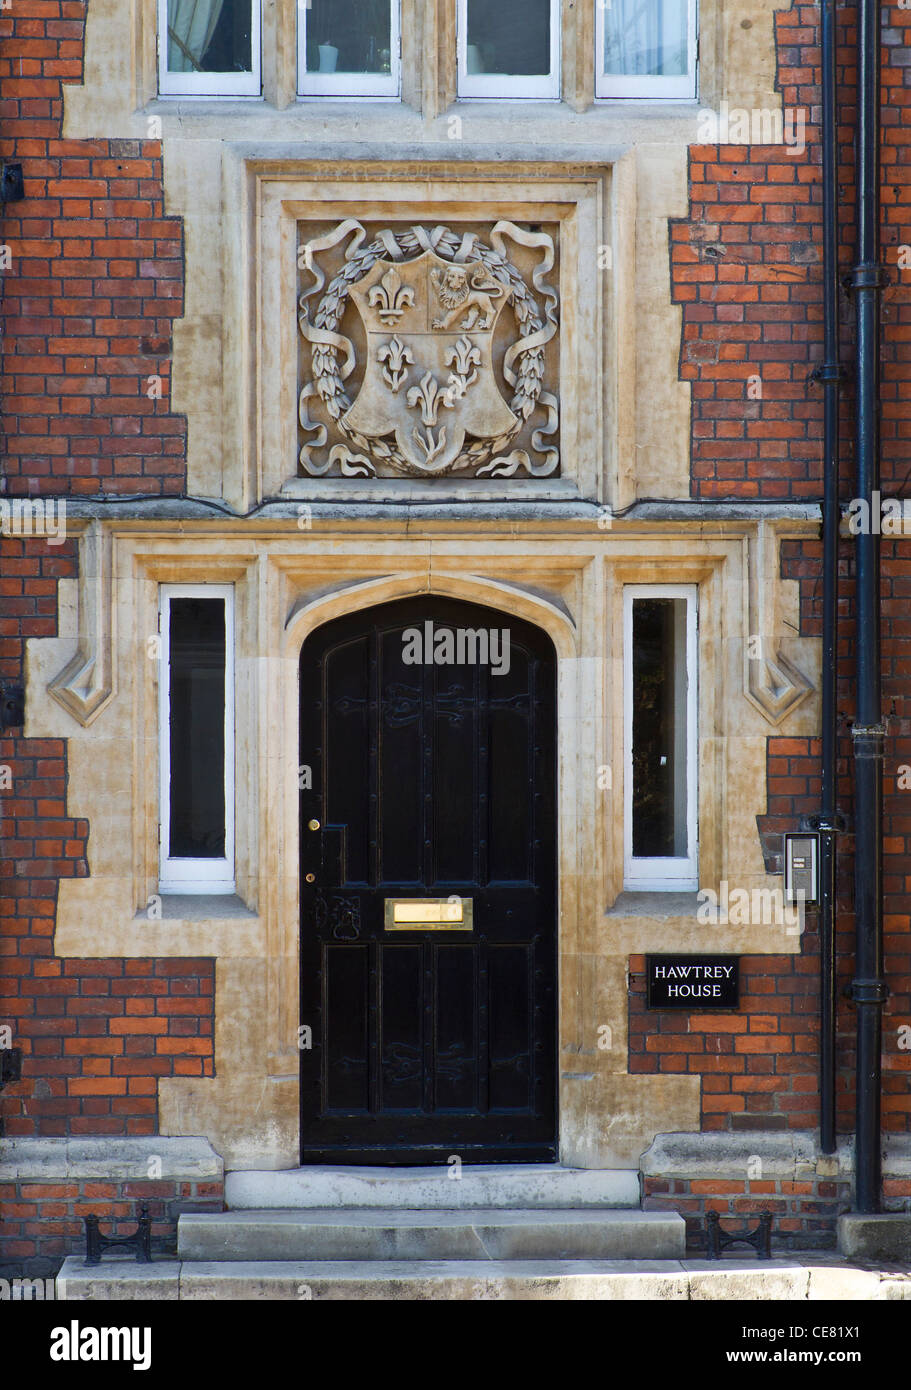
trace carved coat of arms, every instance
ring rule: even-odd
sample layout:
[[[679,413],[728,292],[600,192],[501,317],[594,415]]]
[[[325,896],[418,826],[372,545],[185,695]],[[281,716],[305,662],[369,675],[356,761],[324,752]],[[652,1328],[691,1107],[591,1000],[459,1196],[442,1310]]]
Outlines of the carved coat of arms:
[[[556,397],[544,389],[545,347],[556,332],[556,291],[544,280],[554,263],[553,241],[546,233],[529,233],[506,221],[495,225],[486,246],[475,233],[458,234],[445,227],[385,230],[366,246],[367,231],[351,219],[307,247],[307,269],[316,281],[300,298],[300,329],[311,348],[311,370],[300,394],[301,468],[308,474],[436,476],[459,472],[469,476],[549,475],[557,470],[560,456],[553,440],[558,428]],[[506,239],[540,254],[530,285],[506,255]],[[344,265],[327,284],[318,256],[347,241]],[[360,317],[366,345],[361,362],[342,322],[353,306]],[[504,314],[515,331],[497,366],[496,347]],[[346,384],[360,366],[360,387],[354,395]]]

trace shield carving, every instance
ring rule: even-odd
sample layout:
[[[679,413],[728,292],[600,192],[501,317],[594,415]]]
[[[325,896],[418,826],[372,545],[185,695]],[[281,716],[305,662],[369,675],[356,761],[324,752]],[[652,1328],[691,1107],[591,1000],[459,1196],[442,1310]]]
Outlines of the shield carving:
[[[394,436],[399,451],[415,469],[428,474],[444,472],[459,457],[467,435],[482,439],[496,439],[511,433],[522,423],[501,395],[493,368],[493,336],[499,316],[514,291],[493,276],[479,259],[449,262],[430,251],[411,261],[377,260],[366,275],[351,287],[350,294],[362,318],[367,336],[367,357],[361,390],[340,422],[347,432],[371,438]]]

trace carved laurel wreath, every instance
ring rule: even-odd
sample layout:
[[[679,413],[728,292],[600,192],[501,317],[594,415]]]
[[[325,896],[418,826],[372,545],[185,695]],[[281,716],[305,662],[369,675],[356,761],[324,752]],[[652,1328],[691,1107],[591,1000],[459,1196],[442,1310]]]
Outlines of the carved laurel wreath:
[[[345,475],[375,476],[377,460],[413,476],[429,476],[400,453],[393,440],[369,438],[345,427],[342,418],[352,404],[343,385],[356,365],[352,341],[337,331],[351,290],[381,258],[403,263],[430,251],[456,264],[479,259],[492,276],[509,290],[521,338],[507,350],[502,371],[514,393],[509,408],[520,418],[511,430],[497,438],[471,441],[443,472],[470,470],[474,476],[513,476],[521,467],[534,477],[552,474],[560,462],[557,447],[544,441],[558,430],[557,398],[543,390],[544,347],[557,331],[556,290],[543,279],[553,266],[553,244],[550,236],[526,232],[507,221],[497,223],[490,235],[492,246],[485,246],[473,232],[460,236],[442,225],[429,229],[417,225],[405,231],[384,230],[366,248],[361,245],[368,235],[359,222],[350,218],[328,235],[309,243],[307,265],[316,282],[299,300],[301,333],[312,345],[312,380],[300,391],[299,416],[302,431],[315,436],[300,449],[300,464],[309,475],[324,475],[337,462]],[[518,244],[544,252],[532,276],[535,288],[545,300],[544,320],[533,295],[518,270],[510,264],[502,241],[506,235]],[[310,322],[308,301],[321,290],[326,280],[313,255],[336,245],[352,234],[344,267],[332,278]],[[354,454],[344,445],[335,445],[323,461],[314,460],[313,452],[326,446],[327,426],[309,419],[308,401],[317,394],[338,431],[360,452]],[[538,406],[547,411],[546,423],[532,434],[533,449],[544,458],[536,463],[524,449],[502,454]]]

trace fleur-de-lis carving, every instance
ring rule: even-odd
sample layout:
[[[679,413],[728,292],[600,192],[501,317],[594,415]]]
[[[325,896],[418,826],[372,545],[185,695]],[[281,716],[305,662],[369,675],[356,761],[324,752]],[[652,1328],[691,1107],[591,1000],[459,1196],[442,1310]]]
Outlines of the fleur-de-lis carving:
[[[446,365],[454,368],[450,375],[447,390],[451,398],[462,398],[469,386],[479,378],[477,369],[482,363],[481,349],[474,345],[468,337],[464,335],[447,349],[444,358]]]
[[[385,326],[393,328],[407,307],[413,307],[415,302],[415,292],[413,287],[403,283],[395,267],[390,267],[378,283],[371,288],[368,298],[369,305],[378,309],[379,317]]]
[[[419,385],[408,390],[406,398],[408,406],[413,409],[420,406],[423,425],[428,426],[436,425],[440,407],[453,408],[453,393],[447,389],[442,390],[433,375],[428,370]]]
[[[402,342],[397,336],[393,336],[389,342],[380,347],[377,353],[377,360],[380,364],[388,362],[388,367],[383,367],[382,375],[384,380],[391,388],[393,393],[397,393],[407,376],[407,364],[414,364],[414,358],[411,349]]]

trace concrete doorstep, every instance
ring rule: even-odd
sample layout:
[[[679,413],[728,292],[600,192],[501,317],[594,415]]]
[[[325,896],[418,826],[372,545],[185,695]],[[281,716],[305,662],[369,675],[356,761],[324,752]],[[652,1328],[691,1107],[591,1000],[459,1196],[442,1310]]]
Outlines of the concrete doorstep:
[[[225,1198],[228,1209],[372,1209],[384,1207],[411,1210],[494,1208],[514,1210],[584,1208],[640,1209],[639,1175],[636,1170],[586,1170],[555,1164],[465,1165],[454,1172],[444,1165],[389,1168],[311,1165],[289,1170],[233,1170],[225,1176]]]
[[[173,1261],[149,1265],[111,1260],[89,1268],[81,1257],[68,1257],[58,1276],[58,1297],[68,1300],[220,1300],[425,1301],[433,1299],[543,1301],[595,1300],[752,1301],[874,1301],[911,1300],[911,1269],[865,1268],[838,1259],[810,1256],[759,1261],[728,1258],[715,1262],[700,1260],[395,1260]]]
[[[685,1254],[685,1222],[675,1213],[583,1209],[510,1211],[501,1209],[395,1210],[388,1208],[350,1210],[233,1211],[181,1215],[178,1227],[178,1258],[187,1261],[294,1261],[560,1260],[673,1259]]]

